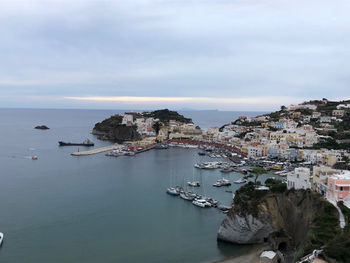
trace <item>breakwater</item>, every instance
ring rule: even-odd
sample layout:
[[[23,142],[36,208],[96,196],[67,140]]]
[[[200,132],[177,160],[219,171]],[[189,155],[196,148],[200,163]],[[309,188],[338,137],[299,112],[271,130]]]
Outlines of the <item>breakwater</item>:
[[[86,151],[80,151],[74,152],[70,155],[77,156],[83,156],[96,154],[108,151],[110,151],[118,149],[122,147],[123,146],[118,144],[114,144],[110,146],[107,146],[90,150]]]

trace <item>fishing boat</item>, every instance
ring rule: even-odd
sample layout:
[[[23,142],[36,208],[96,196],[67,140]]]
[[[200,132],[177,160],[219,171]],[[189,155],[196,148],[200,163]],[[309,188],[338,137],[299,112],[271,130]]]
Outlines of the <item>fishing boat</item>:
[[[190,182],[187,182],[188,185],[194,187],[199,187],[200,186],[200,182],[198,181],[194,181]]]
[[[172,187],[168,188],[167,189],[167,194],[175,196],[178,196],[179,194],[179,193],[176,188]]]
[[[0,233],[0,246],[1,246],[3,241],[4,235],[1,231]]]
[[[242,178],[234,182],[236,184],[240,184],[245,183],[249,180],[245,179]]]
[[[59,146],[88,146],[86,147],[94,146],[94,143],[88,139],[87,139],[82,143],[77,143],[65,142],[61,141],[57,142],[59,143]]]
[[[201,207],[202,208],[211,207],[211,204],[204,199],[195,199],[192,203],[197,206]]]

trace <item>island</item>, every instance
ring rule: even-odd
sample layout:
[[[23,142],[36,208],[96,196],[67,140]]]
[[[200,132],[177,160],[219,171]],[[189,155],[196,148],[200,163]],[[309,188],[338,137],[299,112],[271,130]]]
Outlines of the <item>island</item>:
[[[40,126],[36,126],[35,129],[45,130],[50,129],[50,128],[45,125],[38,125]]]

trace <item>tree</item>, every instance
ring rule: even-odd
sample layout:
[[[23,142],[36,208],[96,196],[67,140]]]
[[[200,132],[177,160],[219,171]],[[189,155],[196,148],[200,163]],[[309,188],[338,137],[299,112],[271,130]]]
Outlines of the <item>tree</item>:
[[[258,183],[257,182],[258,177],[262,174],[266,174],[268,172],[263,168],[257,167],[252,169],[252,173],[256,174],[255,175],[255,177],[254,184]]]
[[[286,111],[287,109],[287,107],[283,105],[282,105],[280,109],[282,110],[280,111]]]
[[[162,123],[158,121],[159,122],[156,122],[154,123],[153,128],[155,130],[157,137],[158,135],[158,134],[162,126]]]

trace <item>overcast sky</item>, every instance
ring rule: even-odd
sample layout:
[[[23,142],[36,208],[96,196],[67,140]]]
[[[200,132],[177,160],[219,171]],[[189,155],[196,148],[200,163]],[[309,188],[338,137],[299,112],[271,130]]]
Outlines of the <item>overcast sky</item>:
[[[88,108],[137,108],[142,109],[166,107],[177,109],[184,108],[234,110],[276,110],[280,105],[301,102],[307,99],[350,99],[350,0],[191,0],[116,0],[112,1],[66,0],[0,0],[0,107]]]

